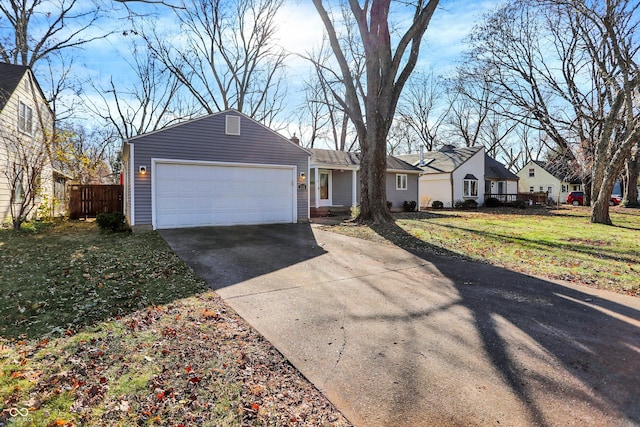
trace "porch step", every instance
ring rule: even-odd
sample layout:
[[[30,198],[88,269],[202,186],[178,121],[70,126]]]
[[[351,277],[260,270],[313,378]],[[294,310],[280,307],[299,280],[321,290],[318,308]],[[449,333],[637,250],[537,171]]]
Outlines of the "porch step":
[[[313,217],[325,217],[330,215],[330,208],[328,207],[311,207],[310,210],[310,216]]]
[[[310,207],[310,215],[313,219],[313,217],[325,217],[339,215],[344,215],[351,213],[350,207],[340,206],[327,206],[323,207]]]

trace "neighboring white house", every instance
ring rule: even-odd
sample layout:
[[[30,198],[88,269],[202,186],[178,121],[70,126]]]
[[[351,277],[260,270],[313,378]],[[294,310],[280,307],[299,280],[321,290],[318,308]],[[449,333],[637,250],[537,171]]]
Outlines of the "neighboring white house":
[[[444,145],[439,151],[425,152],[421,159],[421,154],[412,154],[395,156],[422,169],[423,172],[419,179],[419,204],[421,208],[430,207],[434,201],[441,201],[445,207],[453,207],[456,201],[473,199],[481,206],[484,202],[483,186],[485,173],[485,155],[483,146],[457,148],[451,145]]]
[[[44,143],[46,137],[51,136],[53,132],[53,115],[31,70],[25,66],[0,63],[0,221],[5,222],[11,218],[12,212],[11,206],[13,201],[14,212],[18,212],[21,204],[33,203],[34,207],[23,215],[29,217],[35,215],[35,210],[45,199],[52,201],[57,189],[64,192],[64,184],[60,188],[60,180],[64,181],[65,175],[53,171],[49,151]],[[36,194],[30,194],[33,187],[28,185],[27,181],[37,177],[40,184]]]
[[[520,179],[518,186],[519,193],[547,192],[553,203],[564,203],[569,193],[573,191],[583,191],[581,180],[575,174],[568,171],[564,168],[549,162],[534,161],[530,161],[521,169],[516,174]]]

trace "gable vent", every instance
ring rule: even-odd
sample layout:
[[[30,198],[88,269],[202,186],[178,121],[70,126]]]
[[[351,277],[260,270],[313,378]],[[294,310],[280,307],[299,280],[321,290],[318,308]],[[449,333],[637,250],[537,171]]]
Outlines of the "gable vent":
[[[240,135],[240,118],[239,116],[235,116],[227,115],[226,118],[226,132],[224,132],[228,135]]]

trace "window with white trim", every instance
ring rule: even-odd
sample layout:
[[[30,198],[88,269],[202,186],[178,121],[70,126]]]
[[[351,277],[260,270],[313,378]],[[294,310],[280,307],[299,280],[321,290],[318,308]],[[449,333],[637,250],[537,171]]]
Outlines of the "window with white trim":
[[[463,194],[464,197],[477,197],[478,195],[478,183],[477,179],[465,179],[464,181]]]
[[[19,130],[26,133],[31,134],[33,129],[33,112],[32,108],[20,101],[18,108],[18,126]]]
[[[407,174],[396,174],[396,190],[407,190]]]
[[[535,177],[535,168],[530,168],[528,172],[530,178],[531,177]]]
[[[17,174],[14,181],[13,196],[13,203],[22,203],[24,193],[23,180],[23,170],[20,170]]]

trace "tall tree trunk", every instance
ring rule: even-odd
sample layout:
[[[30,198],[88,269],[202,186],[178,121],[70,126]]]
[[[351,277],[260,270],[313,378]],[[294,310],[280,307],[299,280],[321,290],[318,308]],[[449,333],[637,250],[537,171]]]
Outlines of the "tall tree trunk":
[[[640,207],[640,203],[638,201],[638,179],[640,175],[640,142],[638,145],[638,150],[634,156],[630,156],[626,161],[626,176],[624,193],[624,197],[627,201],[626,207]]]
[[[361,190],[360,203],[361,207],[360,212],[359,221],[369,223],[381,223],[393,221],[386,199],[386,139],[383,134],[373,132],[374,128],[370,127],[367,137],[369,138],[368,143],[362,144],[362,153],[360,173],[360,186]]]

